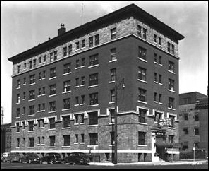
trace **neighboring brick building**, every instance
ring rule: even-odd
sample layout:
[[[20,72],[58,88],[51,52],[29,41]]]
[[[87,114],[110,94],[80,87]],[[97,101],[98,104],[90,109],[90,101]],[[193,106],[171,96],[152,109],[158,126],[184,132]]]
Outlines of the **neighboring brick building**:
[[[198,92],[191,92],[187,93],[184,93],[179,95],[179,102],[180,100],[179,109],[179,141],[181,144],[181,151],[184,152],[188,152],[192,151],[194,146],[196,147],[196,150],[200,149],[204,150],[208,150],[208,106],[207,101],[208,103],[208,97],[205,95]]]
[[[116,96],[115,83],[119,84],[123,80],[124,87],[119,87],[117,99],[118,113],[118,162],[154,161],[158,159],[155,154],[159,152],[159,157],[165,160],[172,152],[174,159],[178,158],[179,151],[174,147],[173,152],[169,147],[178,142],[178,94],[179,90],[178,83],[178,41],[184,37],[140,8],[133,4],[71,30],[66,32],[63,24],[58,31],[58,36],[28,50],[10,58],[13,63],[12,114],[12,152],[31,152],[44,153],[54,151],[65,155],[70,152],[79,151],[87,153],[91,150],[92,154],[99,156],[101,160],[111,160],[114,134],[112,127],[114,123],[113,117]],[[158,126],[157,121],[168,121],[169,126]]]
[[[4,123],[6,124],[1,124],[1,154],[5,152],[10,152],[11,150],[11,127],[10,129],[11,123]]]

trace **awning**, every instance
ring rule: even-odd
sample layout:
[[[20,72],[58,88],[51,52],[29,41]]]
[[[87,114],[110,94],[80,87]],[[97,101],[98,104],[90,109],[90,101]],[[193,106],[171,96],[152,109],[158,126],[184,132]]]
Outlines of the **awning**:
[[[158,147],[169,147],[167,148],[172,147],[173,147],[173,144],[172,143],[168,143],[158,142],[154,144]]]

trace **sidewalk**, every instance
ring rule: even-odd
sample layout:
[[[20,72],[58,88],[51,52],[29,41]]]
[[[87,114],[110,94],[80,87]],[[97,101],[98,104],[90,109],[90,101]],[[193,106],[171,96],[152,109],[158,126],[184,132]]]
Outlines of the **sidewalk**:
[[[172,165],[187,164],[195,165],[200,164],[206,163],[209,161],[205,160],[200,160],[196,161],[181,161],[165,162],[166,161],[160,162],[143,162],[127,163],[120,163],[114,164],[110,162],[90,162],[89,165],[94,165],[109,166],[124,165]]]

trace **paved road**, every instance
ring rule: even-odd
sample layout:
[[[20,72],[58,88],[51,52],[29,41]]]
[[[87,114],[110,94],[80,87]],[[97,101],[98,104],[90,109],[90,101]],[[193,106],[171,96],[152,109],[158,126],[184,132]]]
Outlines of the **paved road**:
[[[112,166],[86,165],[85,166],[81,165],[75,165],[57,164],[31,164],[13,163],[1,163],[1,169],[208,169],[208,164],[198,164],[194,165],[190,164],[174,165],[154,165],[156,166],[150,165],[120,165]]]

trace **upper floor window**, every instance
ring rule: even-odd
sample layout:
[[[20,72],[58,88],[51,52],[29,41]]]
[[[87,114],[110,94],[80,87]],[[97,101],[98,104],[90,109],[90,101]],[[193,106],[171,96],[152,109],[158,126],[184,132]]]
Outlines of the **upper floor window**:
[[[72,44],[68,45],[68,54],[70,55],[72,52]]]
[[[138,79],[141,80],[146,81],[146,69],[141,67],[138,67]]]
[[[141,37],[142,35],[142,27],[139,25],[137,25],[137,36]]]
[[[157,102],[157,92],[154,92],[154,101]]]
[[[163,75],[159,74],[159,83],[162,84],[162,76]]]
[[[29,131],[34,131],[34,121],[28,121],[29,129]]]
[[[96,111],[92,112],[90,112],[88,113],[89,117],[89,125],[97,125],[98,123],[98,112]]]
[[[17,68],[17,73],[20,73],[20,67],[22,66],[18,65]]]
[[[93,37],[91,37],[93,36],[89,37],[89,47],[92,47],[93,45]]]
[[[17,102],[15,102],[19,104],[20,102],[20,94],[17,94]]]
[[[188,132],[188,128],[183,128],[184,135],[185,133],[187,136]]]
[[[16,132],[20,132],[20,123],[18,121],[16,124],[16,128],[17,128]]]
[[[115,27],[111,29],[111,39],[116,39],[116,27]]]
[[[63,128],[70,127],[70,115],[66,116],[63,116]]]
[[[98,104],[98,93],[93,93],[89,94],[89,104],[91,105]]]
[[[23,85],[27,84],[26,83],[26,78],[24,76],[23,81]]]
[[[82,42],[81,46],[83,47],[81,48],[85,47],[85,39],[83,39]]]
[[[54,102],[49,102],[49,111],[56,111],[56,101],[52,101]]]
[[[117,60],[116,55],[116,48],[114,48],[110,50],[110,54],[111,52],[110,57],[111,57],[110,61],[116,61]]]
[[[110,102],[115,102],[116,94],[115,93],[115,89],[111,89],[113,90],[110,90],[111,95]]]
[[[20,138],[17,138],[17,147],[20,147]]]
[[[44,62],[46,62],[46,55],[44,55]]]
[[[144,102],[146,102],[146,90],[139,88],[138,89],[138,94],[139,92],[138,96],[138,100]]]
[[[169,61],[169,71],[174,72],[174,63],[171,61]]]
[[[139,122],[142,123],[146,123],[146,116],[147,110],[145,109],[139,109]]]
[[[146,54],[147,50],[139,46],[138,49],[138,57],[146,61]]]
[[[85,84],[85,76],[82,76],[81,79],[81,85],[84,86]]]
[[[93,74],[89,75],[89,86],[96,85],[98,85],[98,73]]]
[[[81,61],[81,66],[84,67],[85,65],[85,58],[82,58]]]
[[[79,86],[79,78],[75,78],[75,82],[76,82],[75,86]]]
[[[98,145],[98,134],[96,133],[89,133],[89,140],[90,140],[89,144],[92,145]]]
[[[195,135],[199,135],[199,128],[196,128],[194,129]]]
[[[169,80],[169,90],[174,91],[174,80],[170,79]]]
[[[53,62],[53,52],[51,52],[50,55],[50,62]]]
[[[32,138],[29,138],[29,147],[34,147],[34,137],[30,137]]]
[[[169,143],[174,143],[174,135],[169,135]]]
[[[154,114],[154,121],[158,121],[157,122],[162,119],[162,113],[155,111]]]
[[[147,29],[143,28],[142,31],[142,38],[146,40],[147,38]]]
[[[157,63],[157,53],[154,53],[154,63]]]
[[[184,116],[184,120],[188,120],[188,113],[185,113]]]
[[[63,65],[63,74],[70,73],[71,72],[71,68],[69,67],[71,67],[71,63],[67,63]]]
[[[24,61],[24,69],[26,69],[27,65],[26,61],[25,63]]]
[[[57,50],[54,50],[53,55],[54,53],[54,61],[58,60],[57,59]]]
[[[85,95],[81,95],[81,104],[84,104],[85,102]]]
[[[161,37],[159,37],[159,45],[161,45]]]
[[[49,128],[51,129],[55,128],[55,117],[51,118],[49,118]]]
[[[169,120],[170,118],[171,122],[169,126],[172,127],[174,127],[175,116],[169,115]]]
[[[70,146],[70,135],[63,135],[64,142],[63,146]]]
[[[39,63],[43,62],[41,60],[41,55],[39,58]]]
[[[63,109],[70,109],[70,98],[66,98],[68,99],[63,99]]]
[[[70,91],[70,80],[66,80],[68,81],[64,81],[63,84],[63,92],[67,92]]]
[[[46,71],[44,69],[42,79],[45,79],[46,77]]]
[[[34,109],[34,105],[30,106],[29,107],[29,115],[33,115],[35,113]]]
[[[154,42],[157,43],[157,36],[158,35],[154,34]]]
[[[30,90],[29,93],[29,100],[34,99],[35,99],[35,90]]]
[[[159,56],[159,64],[162,64],[162,58],[163,57]]]
[[[16,117],[20,117],[20,108],[17,108],[17,110]]]
[[[55,139],[56,141],[55,135],[51,135],[53,136],[49,136],[50,144],[50,146],[55,146]]]
[[[167,42],[167,51],[170,52],[170,47],[171,49],[170,45],[171,46],[170,42]]]
[[[36,59],[33,60],[34,68],[36,67]]]
[[[174,54],[174,46],[175,45],[171,44],[171,53]]]
[[[138,131],[138,145],[146,145],[145,139],[146,141],[145,137],[146,139],[146,132],[144,132]]]
[[[95,46],[98,45],[99,45],[99,34],[96,34],[95,37]]]
[[[76,60],[76,64],[75,68],[79,68],[80,67],[80,63],[79,59]]]
[[[33,60],[29,61],[29,69],[32,69],[32,61]]]
[[[31,75],[29,77],[29,84],[31,84],[35,83],[35,74]]]
[[[95,54],[90,56],[89,57],[89,66],[93,66],[99,64],[99,59],[98,61],[99,55],[100,54]]]
[[[154,82],[158,82],[157,73],[154,73]]]
[[[49,88],[50,90],[49,95],[57,94],[56,93],[56,84],[52,84],[54,85],[50,85]]]
[[[77,50],[80,48],[79,41],[77,41],[76,43],[75,41],[76,49]]]
[[[195,116],[195,121],[199,121],[199,115],[196,111]]]
[[[113,68],[109,71],[111,72],[110,74],[111,78],[110,76],[110,81],[115,81],[116,79],[116,68]]]
[[[66,46],[64,47],[63,48],[63,56],[67,56],[67,46]]]
[[[169,108],[174,109],[174,98],[170,97],[169,98]]]
[[[51,68],[50,71],[50,78],[56,77],[56,68],[54,67],[55,68]]]

